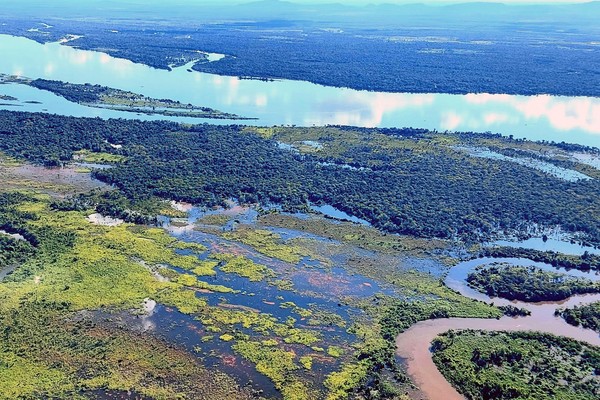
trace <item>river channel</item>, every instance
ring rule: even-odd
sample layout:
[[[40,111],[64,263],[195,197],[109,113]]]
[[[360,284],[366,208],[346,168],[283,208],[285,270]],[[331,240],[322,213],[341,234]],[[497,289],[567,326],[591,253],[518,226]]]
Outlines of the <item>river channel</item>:
[[[302,81],[283,80],[265,81],[202,73],[190,70],[191,64],[170,71],[156,69],[103,53],[76,49],[77,41],[41,44],[25,38],[0,34],[0,73],[34,79],[41,78],[80,84],[91,83],[129,91],[160,99],[166,98],[257,119],[242,123],[264,126],[280,125],[317,126],[333,124],[367,127],[414,127],[440,130],[485,132],[490,131],[535,140],[550,140],[600,146],[600,99],[591,97],[574,97],[545,95],[527,96],[480,94],[457,95],[372,92],[324,86]],[[82,117],[129,118],[148,120],[166,119],[190,123],[206,122],[220,124],[241,123],[237,121],[143,115],[130,112],[92,108],[70,102],[51,93],[20,84],[0,84],[0,94],[7,99],[0,102],[0,109],[23,111],[45,112]],[[220,62],[218,56],[210,62]]]
[[[554,315],[554,311],[560,307],[568,307],[600,301],[600,294],[574,296],[561,302],[551,302],[529,303],[498,298],[492,298],[469,287],[466,282],[467,275],[477,266],[500,262],[516,265],[533,266],[549,271],[558,271],[550,265],[519,258],[481,258],[463,262],[452,268],[445,279],[446,285],[467,297],[497,305],[511,305],[529,310],[532,315],[525,317],[503,317],[499,319],[451,318],[422,321],[414,325],[396,338],[397,355],[404,360],[408,373],[426,398],[430,400],[461,400],[465,398],[453,388],[439,371],[433,361],[430,350],[431,342],[439,335],[449,330],[471,329],[489,331],[538,331],[568,337],[594,345],[600,346],[600,337],[596,332],[567,324],[563,319]],[[584,272],[576,270],[560,270],[559,272],[596,281],[600,280],[600,276],[594,272]]]

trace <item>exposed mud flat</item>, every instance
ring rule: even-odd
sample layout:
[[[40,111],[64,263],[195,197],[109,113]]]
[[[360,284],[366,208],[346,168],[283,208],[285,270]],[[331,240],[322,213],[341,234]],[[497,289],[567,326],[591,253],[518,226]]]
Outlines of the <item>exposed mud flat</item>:
[[[118,226],[124,223],[124,220],[119,219],[110,217],[104,216],[98,213],[94,213],[96,214],[89,215],[87,218],[88,221],[96,225],[107,226]]]

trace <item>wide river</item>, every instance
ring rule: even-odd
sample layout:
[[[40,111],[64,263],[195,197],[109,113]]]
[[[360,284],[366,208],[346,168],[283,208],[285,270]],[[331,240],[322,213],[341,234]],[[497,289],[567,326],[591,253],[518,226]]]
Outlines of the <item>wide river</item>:
[[[80,50],[58,43],[40,44],[27,38],[0,35],[0,73],[31,78],[42,78],[77,83],[92,83],[131,91],[155,98],[167,98],[258,119],[244,122],[259,125],[293,125],[304,126],[336,124],[370,127],[416,127],[440,130],[489,131],[536,140],[564,141],[600,147],[600,98],[552,96],[548,95],[524,96],[478,94],[456,95],[370,92],[323,86],[302,81],[280,80],[269,82],[242,79],[189,71],[189,65],[169,71],[156,69],[98,52]],[[71,103],[50,93],[21,85],[0,85],[0,95],[16,97],[19,101],[0,101],[0,109],[42,111],[65,115],[155,119],[166,119],[160,116],[149,116],[90,108]],[[206,120],[171,117],[167,119],[185,122],[228,123],[232,121]],[[219,57],[214,57],[212,62],[218,62]],[[30,104],[31,100],[42,104]]]

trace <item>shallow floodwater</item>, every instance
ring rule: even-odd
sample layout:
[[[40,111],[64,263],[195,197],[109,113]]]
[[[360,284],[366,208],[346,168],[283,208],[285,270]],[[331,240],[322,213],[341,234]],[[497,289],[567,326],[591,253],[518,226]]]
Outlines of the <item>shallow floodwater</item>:
[[[588,176],[577,171],[572,170],[557,166],[551,163],[528,157],[510,157],[490,150],[486,148],[476,147],[455,147],[455,149],[464,151],[474,157],[491,159],[496,160],[506,161],[518,164],[541,171],[560,179],[572,182],[576,182],[580,180],[588,180],[593,179]]]
[[[314,211],[320,212],[320,213],[331,218],[340,220],[344,221],[348,221],[365,225],[370,226],[370,223],[367,221],[354,216],[352,216],[343,211],[339,210],[334,207],[330,205],[323,205],[319,206],[313,205],[310,208]]]
[[[408,126],[441,130],[490,131],[538,140],[568,141],[600,147],[600,99],[591,97],[541,96],[526,96],[475,94],[462,95],[393,93],[372,92],[322,86],[302,81],[280,80],[269,82],[188,71],[190,64],[170,71],[159,70],[97,52],[79,50],[59,43],[41,44],[25,38],[0,35],[0,73],[25,77],[50,79],[82,84],[87,83],[98,84],[131,91],[155,98],[167,98],[258,119],[242,122],[257,125],[294,125],[303,126],[337,124],[370,127],[403,127]],[[67,115],[135,118],[148,120],[165,119],[188,122],[236,123],[229,121],[138,115],[132,113],[90,108],[71,103],[48,92],[17,84],[0,85],[0,93],[18,98],[20,102],[7,102],[0,109],[48,112]],[[26,103],[33,100],[42,104]],[[68,44],[77,45],[76,39]]]
[[[256,225],[258,213],[254,208],[239,205],[230,200],[227,208],[203,209],[185,203],[171,202],[173,208],[187,213],[187,217],[172,219],[164,216],[160,218],[163,226],[168,233],[181,241],[202,244],[208,250],[198,253],[188,250],[179,250],[179,254],[194,255],[203,260],[215,253],[227,253],[245,257],[274,271],[279,279],[289,280],[293,285],[293,290],[284,289],[269,283],[269,279],[253,281],[235,274],[225,273],[217,266],[215,276],[195,276],[200,280],[216,285],[222,285],[236,289],[236,293],[213,293],[206,291],[197,291],[197,296],[204,298],[210,306],[259,312],[272,315],[281,323],[293,317],[297,320],[294,326],[317,332],[323,339],[315,345],[326,348],[332,345],[342,347],[346,353],[352,350],[351,345],[357,338],[346,330],[355,316],[363,312],[347,304],[342,300],[349,296],[365,298],[379,294],[396,295],[392,288],[359,274],[352,274],[342,268],[332,259],[332,266],[326,267],[318,260],[305,256],[297,263],[291,264],[260,253],[250,246],[194,229],[201,226],[203,217],[219,215],[229,217],[231,221],[221,226],[225,230],[235,229],[238,223]],[[159,305],[147,303],[147,315],[137,316],[122,314],[105,316],[138,330],[150,332],[197,355],[206,367],[214,367],[233,376],[242,386],[252,381],[252,387],[262,390],[267,398],[282,398],[269,379],[256,371],[254,365],[236,354],[231,347],[232,343],[219,339],[220,333],[213,333],[196,318],[181,313],[176,309]],[[316,390],[325,390],[322,384],[327,375],[340,367],[341,359],[317,353],[306,346],[290,344],[285,347],[299,356],[312,355],[313,365],[310,372],[298,371],[299,375],[306,374],[313,383]],[[340,315],[346,326],[323,323],[312,325],[309,317],[302,317],[294,307],[289,307],[292,303],[298,307]],[[277,233],[285,240],[296,238],[327,240],[323,238],[293,230],[277,229]],[[236,324],[235,329],[256,338],[261,338],[261,334]],[[181,274],[195,275],[192,271],[166,266]],[[214,336],[214,340],[202,341],[204,336]]]

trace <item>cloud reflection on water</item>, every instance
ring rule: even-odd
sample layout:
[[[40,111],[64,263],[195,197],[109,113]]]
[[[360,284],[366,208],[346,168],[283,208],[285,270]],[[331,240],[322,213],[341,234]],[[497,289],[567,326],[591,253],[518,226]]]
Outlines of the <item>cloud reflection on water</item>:
[[[560,97],[547,95],[531,96],[518,96],[487,94],[469,94],[464,96],[467,103],[484,106],[485,105],[503,104],[509,106],[509,110],[527,120],[534,120],[545,119],[556,129],[564,131],[578,129],[594,134],[600,134],[600,99],[585,97]],[[521,120],[514,120],[518,124]]]
[[[435,94],[409,94],[362,92],[346,90],[349,94],[333,100],[323,100],[314,104],[312,112],[307,115],[304,122],[308,125],[323,125],[327,124],[352,125],[371,127],[381,126],[386,115],[409,108],[418,109],[435,104]]]
[[[455,130],[463,125],[465,118],[457,114],[456,112],[450,111],[451,112],[446,112],[442,114],[441,121],[441,128],[447,130]]]
[[[261,125],[295,124],[304,126],[334,124],[373,127],[413,127],[443,130],[490,131],[538,140],[572,141],[595,146],[600,146],[600,98],[544,96],[517,96],[502,94],[471,94],[465,95],[433,94],[380,93],[322,86],[306,82],[282,80],[267,82],[192,72],[188,72],[189,65],[169,71],[156,69],[102,53],[80,50],[54,43],[43,45],[27,39],[0,35],[0,72],[33,78],[43,77],[76,83],[91,83],[128,90],[156,98],[167,98],[204,106],[235,114],[259,118],[246,123]],[[156,119],[160,117],[93,110],[66,103],[44,93],[27,90],[27,100],[39,100],[44,102],[43,106],[24,104],[23,111],[46,111],[62,114],[88,116],[130,117],[144,119]],[[197,123],[200,119],[168,118],[184,122]],[[25,97],[18,90],[10,88],[18,98]]]
[[[327,124],[356,125],[370,127],[382,126],[386,118],[397,120],[399,126],[409,126],[414,119],[413,113],[417,110],[431,117],[438,114],[439,128],[445,130],[477,130],[481,131],[503,129],[540,122],[547,122],[552,128],[562,131],[579,130],[593,134],[600,134],[600,99],[581,97],[559,97],[546,95],[532,96],[518,96],[499,94],[469,94],[461,96],[442,94],[403,94],[348,91],[345,95],[324,99],[314,103],[311,112],[306,114],[304,121],[306,125],[322,125]],[[449,105],[450,96],[452,101]]]

